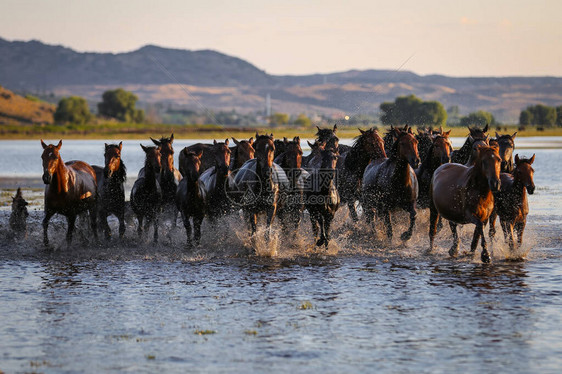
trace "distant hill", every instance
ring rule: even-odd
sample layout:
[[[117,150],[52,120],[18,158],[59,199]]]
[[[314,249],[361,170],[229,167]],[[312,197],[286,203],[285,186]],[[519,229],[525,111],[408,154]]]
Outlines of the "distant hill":
[[[15,93],[0,86],[0,124],[16,124],[20,123],[41,124],[52,124],[54,120],[53,116],[56,109],[54,105],[44,102],[32,97],[25,97],[15,94]]]
[[[143,102],[164,102],[195,108],[201,105],[213,109],[248,111],[264,110],[264,97],[270,93],[274,110],[295,113],[357,113],[377,111],[381,102],[391,100],[400,95],[415,94],[426,100],[438,100],[448,107],[457,104],[463,114],[479,109],[491,111],[500,121],[515,122],[521,109],[531,104],[562,105],[562,77],[450,77],[438,75],[421,76],[408,71],[370,70],[296,76],[274,76],[241,59],[210,50],[193,51],[147,46],[128,53],[80,53],[61,46],[46,45],[38,41],[8,41],[0,38],[0,84],[15,90],[54,92],[58,95],[78,94],[96,102],[104,90],[121,86],[134,91]]]

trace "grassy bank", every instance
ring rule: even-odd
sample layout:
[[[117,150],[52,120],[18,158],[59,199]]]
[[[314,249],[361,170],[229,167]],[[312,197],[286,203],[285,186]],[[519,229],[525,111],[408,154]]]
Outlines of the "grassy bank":
[[[78,125],[0,125],[0,139],[7,140],[49,138],[80,139],[144,139],[150,136],[159,136],[174,133],[176,138],[213,138],[220,139],[232,136],[242,138],[247,138],[255,135],[256,131],[260,133],[272,133],[278,138],[298,135],[304,138],[313,138],[316,131],[316,127],[296,127],[292,126],[253,128],[230,127],[215,125],[180,125],[158,124],[139,124],[110,123],[106,124]],[[500,133],[512,133],[518,130],[518,136],[562,136],[562,127],[547,128],[543,131],[538,131],[536,127],[528,127],[523,131],[519,131],[517,125],[502,126]],[[359,133],[356,127],[341,126],[337,134],[342,138],[350,138],[355,136]],[[468,129],[460,127],[452,127],[451,136],[463,137],[468,134]],[[496,128],[492,128],[490,134],[495,135]],[[379,125],[380,132],[386,129]]]

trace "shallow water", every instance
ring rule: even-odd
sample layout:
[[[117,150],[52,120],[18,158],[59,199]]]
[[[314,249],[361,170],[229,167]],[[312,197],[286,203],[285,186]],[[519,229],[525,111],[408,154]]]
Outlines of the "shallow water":
[[[288,239],[276,232],[270,245],[258,240],[258,256],[246,256],[250,245],[245,227],[238,216],[228,218],[222,228],[203,227],[203,244],[192,252],[183,249],[185,231],[164,226],[159,245],[135,238],[134,225],[129,224],[124,242],[92,243],[87,231],[78,229],[71,249],[64,245],[65,222],[54,218],[49,232],[56,249],[52,253],[41,250],[41,210],[31,212],[27,240],[13,240],[7,228],[7,211],[0,212],[0,370],[6,372],[200,372],[264,371],[318,372],[369,371],[398,372],[558,372],[562,366],[562,200],[562,149],[528,149],[518,152],[529,156],[536,152],[535,171],[536,193],[530,197],[531,210],[522,250],[511,256],[499,234],[493,245],[493,264],[481,264],[478,256],[449,259],[447,253],[451,240],[447,228],[438,235],[438,250],[431,256],[423,254],[427,244],[427,212],[420,212],[413,239],[405,245],[396,240],[389,245],[364,226],[350,227],[345,208],[337,214],[333,241],[328,251],[313,251],[308,220],[303,222],[303,232]],[[470,241],[471,227],[461,228],[462,249],[467,250]],[[397,234],[406,228],[406,215],[397,215]],[[131,165],[128,172],[137,174]]]

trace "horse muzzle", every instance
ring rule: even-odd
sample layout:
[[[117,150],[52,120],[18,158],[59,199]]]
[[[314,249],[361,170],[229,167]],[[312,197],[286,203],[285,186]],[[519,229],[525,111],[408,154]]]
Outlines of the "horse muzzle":
[[[42,177],[42,179],[45,185],[46,184],[50,184],[50,183],[52,179],[52,175],[48,173],[44,173]]]
[[[414,157],[416,158],[411,158],[409,162],[410,166],[414,169],[417,169],[420,163],[420,161],[419,157]]]
[[[530,195],[534,194],[535,186],[534,184],[530,184],[532,185],[527,185],[526,187],[527,191]]]
[[[496,192],[500,190],[500,187],[501,183],[499,179],[491,179],[489,182],[489,186],[491,190],[491,191]]]

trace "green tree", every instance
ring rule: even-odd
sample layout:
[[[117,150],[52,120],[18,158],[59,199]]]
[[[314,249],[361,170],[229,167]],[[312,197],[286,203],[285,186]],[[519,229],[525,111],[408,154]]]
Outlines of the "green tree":
[[[122,121],[140,123],[144,121],[144,111],[134,108],[138,99],[137,96],[132,93],[119,88],[115,90],[110,90],[103,93],[102,98],[102,102],[98,104],[98,110],[100,115],[113,118]]]
[[[83,124],[89,122],[92,117],[87,102],[84,98],[76,96],[72,96],[70,97],[62,98],[59,102],[56,110],[54,114],[54,119],[56,123],[64,123]]]
[[[527,110],[522,110],[524,111],[521,111],[519,119],[519,124],[524,125],[531,125],[533,122],[533,115],[531,111]]]
[[[461,117],[459,107],[455,105],[450,107],[447,110],[447,124],[451,126],[456,126],[460,124],[460,119]]]
[[[460,122],[461,126],[479,126],[481,127],[487,125],[485,124],[491,125],[495,125],[496,123],[495,119],[491,113],[485,111],[479,110],[480,111],[473,112],[466,116],[461,118]]]
[[[411,126],[414,125],[444,125],[447,118],[447,113],[441,103],[434,101],[430,101],[426,102],[422,100],[414,95],[397,97],[393,103],[389,102],[384,102],[379,106],[382,112],[381,121],[386,125],[402,125],[406,124]]]
[[[277,113],[273,113],[270,118],[271,124],[278,125],[283,125],[288,123],[290,118],[288,114],[276,112]]]
[[[296,119],[295,118],[294,124],[301,127],[310,127],[312,123],[309,117],[304,114],[300,113]]]
[[[557,120],[557,108],[548,106],[541,104],[536,105],[527,107],[526,111],[529,111],[532,115],[532,124],[536,125],[540,125],[551,126],[555,124]]]
[[[562,126],[562,106],[557,106],[559,107],[556,107],[557,116],[556,123],[558,126]]]

